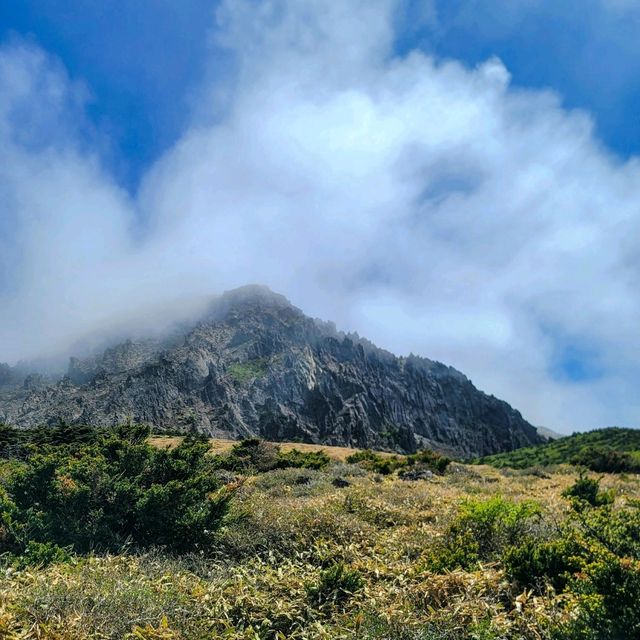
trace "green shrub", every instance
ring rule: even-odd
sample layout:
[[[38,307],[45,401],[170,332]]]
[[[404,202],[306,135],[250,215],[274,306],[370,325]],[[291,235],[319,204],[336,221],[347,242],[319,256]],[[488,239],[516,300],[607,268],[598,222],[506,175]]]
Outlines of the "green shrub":
[[[508,549],[503,559],[507,574],[521,586],[540,587],[549,581],[558,591],[564,591],[576,608],[573,621],[558,628],[552,637],[567,640],[614,640],[640,637],[640,505],[632,501],[623,507],[615,507],[613,493],[600,491],[598,481],[582,476],[564,494],[574,502],[574,514],[561,524],[555,538],[550,540],[537,540],[530,537]]]
[[[25,457],[27,453],[26,444],[28,439],[27,432],[0,423],[0,458],[8,459],[9,458],[21,458]]]
[[[326,570],[322,571],[316,583],[306,585],[307,594],[312,603],[316,605],[323,605],[329,603],[337,604],[345,602],[364,586],[363,578],[357,570],[350,569],[343,563],[336,563]]]
[[[411,466],[416,465],[430,470],[435,473],[442,474],[444,473],[451,462],[451,459],[437,452],[426,449],[406,457],[407,465]]]
[[[347,457],[346,461],[351,464],[358,464],[367,470],[385,475],[389,475],[397,470],[409,467],[416,467],[429,470],[434,473],[443,474],[451,461],[448,457],[433,451],[425,449],[413,454],[407,456],[389,455],[384,455],[376,453],[370,450],[365,450],[359,451]]]
[[[572,575],[584,568],[584,550],[574,538],[570,536],[551,540],[539,540],[532,538],[527,538],[519,545],[510,547],[505,551],[503,562],[507,575],[521,587],[534,588],[541,592],[548,581],[557,591],[563,591]]]
[[[20,569],[30,567],[45,566],[51,564],[58,564],[68,562],[72,560],[73,556],[68,549],[63,548],[53,543],[49,542],[44,543],[31,541],[26,546],[22,554],[13,558],[14,564]]]
[[[267,370],[267,364],[264,359],[259,358],[255,359],[231,364],[228,369],[228,373],[233,380],[237,383],[242,384],[246,383],[254,379],[264,376]]]
[[[214,474],[215,468],[207,454],[209,445],[187,439],[173,450],[153,448],[143,440],[143,431],[136,429],[127,435],[126,431],[106,435],[95,442],[82,446],[77,442],[65,440],[63,445],[45,447],[42,453],[34,454],[5,480],[6,489],[0,496],[0,551],[23,555],[30,548],[43,550],[47,544],[70,548],[79,553],[91,551],[118,551],[128,545],[140,548],[159,546],[179,552],[208,548],[212,542],[212,534],[221,524],[230,496],[220,485]]]
[[[571,458],[571,463],[583,466],[593,471],[601,473],[622,473],[626,472],[635,473],[640,473],[640,464],[636,458],[629,452],[619,451],[603,446],[590,446],[584,448]]]
[[[363,469],[384,475],[389,475],[398,469],[406,466],[406,460],[400,456],[384,455],[378,454],[370,450],[361,450],[347,457],[346,461],[351,464],[359,464]]]
[[[574,578],[571,583],[571,589],[576,596],[579,607],[576,620],[563,630],[559,637],[574,640],[580,639],[591,640],[617,640],[634,639],[640,637],[640,563],[629,559],[622,559],[609,554],[604,554],[585,568],[584,572]]]
[[[612,503],[614,498],[612,492],[605,492],[600,490],[600,482],[581,473],[579,477],[573,485],[565,490],[562,495],[571,500],[576,509],[582,509],[587,505],[594,507],[601,506]]]
[[[538,504],[530,501],[514,503],[498,496],[485,500],[467,500],[462,503],[457,515],[448,528],[443,539],[431,549],[427,556],[426,567],[431,570],[440,572],[458,568],[469,569],[479,561],[490,561],[498,559],[503,550],[513,545],[526,534],[532,523],[542,513]]]
[[[331,460],[325,451],[318,451],[302,452],[296,449],[293,449],[285,453],[280,452],[278,456],[277,468],[283,469],[286,468],[300,468],[318,470],[326,468],[329,464]]]
[[[215,464],[219,469],[247,473],[261,473],[277,469],[291,468],[324,469],[330,462],[329,456],[323,451],[302,452],[296,449],[283,453],[278,445],[255,438],[249,438],[234,445],[229,453],[217,456]]]
[[[518,449],[513,451],[484,457],[473,462],[489,464],[499,468],[508,467],[522,469],[537,466],[546,466],[562,464],[578,464],[597,472],[607,472],[611,473],[630,472],[640,473],[640,430],[611,427],[582,433],[575,433],[570,436],[559,438],[537,446]]]
[[[220,455],[215,458],[215,463],[218,468],[237,472],[246,472],[251,473],[268,471],[277,468],[280,450],[278,446],[274,444],[266,442],[258,438],[248,438],[234,445],[229,453]]]

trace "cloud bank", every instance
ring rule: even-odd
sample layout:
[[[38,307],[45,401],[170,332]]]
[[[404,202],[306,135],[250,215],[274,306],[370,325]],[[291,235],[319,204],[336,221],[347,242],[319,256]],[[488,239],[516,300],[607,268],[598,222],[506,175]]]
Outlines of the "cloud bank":
[[[399,58],[393,51],[398,6],[393,2],[310,0],[259,3],[237,0],[221,5],[212,28],[212,46],[230,51],[233,68],[204,86],[189,125],[173,148],[151,167],[135,197],[125,192],[99,160],[100,137],[89,132],[83,115],[90,90],[71,80],[56,61],[35,46],[13,41],[0,50],[0,358],[12,361],[67,350],[80,336],[138,313],[252,282],[261,282],[286,295],[307,313],[332,320],[398,353],[419,353],[451,364],[468,374],[479,387],[512,402],[530,421],[566,431],[610,424],[639,425],[640,326],[640,164],[616,159],[596,140],[588,113],[564,111],[557,94],[511,88],[509,72],[497,58],[472,69],[413,51]]]

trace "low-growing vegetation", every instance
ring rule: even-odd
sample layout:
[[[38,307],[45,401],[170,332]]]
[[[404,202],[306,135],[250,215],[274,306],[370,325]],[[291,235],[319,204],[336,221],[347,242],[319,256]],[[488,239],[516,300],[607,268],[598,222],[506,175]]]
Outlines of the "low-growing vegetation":
[[[396,471],[418,471],[422,470],[440,474],[444,473],[450,463],[451,459],[437,452],[425,449],[414,454],[402,456],[398,455],[382,454],[367,450],[358,451],[347,458],[346,461],[352,464],[358,464],[364,469],[384,475],[388,475]]]
[[[502,472],[492,467],[454,464],[429,451],[406,457],[363,452],[344,464],[316,451],[286,451],[257,439],[240,442],[224,453],[213,453],[204,439],[189,436],[166,447],[149,445],[146,429],[133,425],[106,432],[61,425],[41,435],[0,430],[5,446],[0,463],[0,637],[10,640],[192,640],[256,640],[360,638],[378,640],[631,640],[640,637],[640,477],[630,474],[594,474],[563,465],[543,473]],[[408,482],[404,474],[414,469],[431,472],[411,475]]]
[[[233,446],[230,452],[216,457],[216,466],[221,469],[248,473],[253,472],[262,473],[276,469],[293,468],[322,469],[329,464],[331,458],[323,451],[303,452],[295,448],[284,453],[278,445],[255,438],[244,440]]]
[[[246,383],[254,379],[264,376],[267,370],[267,363],[264,359],[258,358],[259,359],[250,360],[242,362],[234,363],[229,366],[228,373],[231,378],[236,382],[241,384]]]
[[[148,444],[148,430],[139,426],[128,425],[113,432],[95,433],[87,438],[87,432],[78,430],[79,440],[66,437],[39,446],[26,445],[30,453],[7,473],[0,488],[0,553],[4,553],[9,561],[18,564],[59,559],[66,552],[117,552],[128,546],[137,549],[160,547],[172,552],[206,551],[212,547],[214,531],[222,524],[231,493],[216,477],[214,460],[207,456],[208,445],[200,440],[187,438],[175,449],[158,449]],[[73,431],[63,424],[55,430],[58,434]]]
[[[592,471],[604,473],[640,473],[640,430],[616,428],[612,427],[564,437],[539,446],[522,448],[514,451],[485,457],[475,462],[487,464],[500,468],[508,467],[520,469],[561,464],[570,464],[582,466]]]

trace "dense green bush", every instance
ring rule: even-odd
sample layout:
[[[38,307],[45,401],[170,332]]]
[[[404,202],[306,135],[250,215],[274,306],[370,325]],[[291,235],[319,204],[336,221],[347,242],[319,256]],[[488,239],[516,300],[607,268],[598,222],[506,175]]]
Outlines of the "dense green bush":
[[[357,464],[367,470],[385,475],[389,475],[399,468],[406,466],[406,461],[398,456],[382,455],[367,449],[359,451],[347,457],[346,462],[350,464]]]
[[[363,579],[358,571],[347,567],[344,563],[336,563],[327,569],[322,571],[317,582],[306,586],[307,593],[312,603],[316,605],[322,605],[328,603],[338,604],[347,600],[363,587],[364,583]]]
[[[577,600],[580,606],[577,620],[569,628],[569,637],[596,640],[609,640],[634,639],[640,637],[640,562],[627,558],[622,558],[603,552],[594,561],[587,565],[582,574],[577,575],[571,582],[571,589],[577,596]]]
[[[584,565],[584,550],[573,535],[547,540],[540,540],[532,538],[525,538],[521,544],[506,549],[503,561],[507,575],[520,586],[535,589],[539,592],[543,592],[547,583],[552,585],[556,590],[562,591],[570,580],[572,575],[580,571]]]
[[[31,429],[20,429],[0,424],[0,458],[9,459],[24,459],[29,456],[32,451],[39,451],[48,446],[66,446],[74,449],[96,442],[108,432],[106,430],[94,428],[86,425],[69,424],[61,420],[54,426],[42,426]],[[148,427],[142,425],[126,424],[121,428],[133,430],[142,429],[148,436]]]
[[[293,449],[287,452],[281,452],[278,459],[277,468],[281,469],[288,468],[299,468],[319,470],[326,468],[330,462],[329,456],[323,451],[317,451],[303,452],[296,449]]]
[[[376,453],[370,450],[365,450],[359,451],[346,458],[347,462],[351,464],[357,464],[366,469],[384,475],[388,475],[398,470],[404,469],[408,467],[424,469],[441,474],[445,471],[451,461],[448,457],[433,451],[424,449],[414,454],[405,456],[391,455],[384,455]]]
[[[606,492],[601,490],[599,481],[580,473],[578,480],[570,487],[564,491],[562,495],[568,498],[573,502],[574,508],[581,509],[586,505],[594,506],[601,506],[613,503],[614,497],[611,492]]]
[[[469,569],[479,562],[498,560],[502,552],[526,535],[541,512],[539,505],[531,501],[515,503],[499,496],[485,500],[467,500],[462,503],[456,516],[450,524],[443,539],[437,542],[427,554],[425,567],[430,570],[440,572],[458,568]]]
[[[617,640],[640,637],[640,505],[632,502],[622,507],[616,507],[613,494],[600,489],[599,482],[582,475],[564,494],[574,505],[573,514],[559,526],[553,537],[547,540],[527,537],[507,550],[504,559],[505,569],[510,578],[521,586],[542,588],[547,582],[560,592],[566,592],[576,609],[574,619],[556,630],[554,638],[566,640]]]
[[[428,469],[435,473],[443,474],[451,462],[451,459],[437,452],[426,449],[417,452],[406,457],[406,462],[408,466],[417,466]]]
[[[323,451],[304,452],[294,449],[288,452],[282,452],[278,445],[255,438],[249,438],[234,445],[229,453],[217,456],[215,464],[220,469],[237,472],[248,473],[256,472],[261,473],[278,469],[291,468],[324,469],[330,462],[330,457]]]
[[[20,458],[26,456],[26,443],[25,432],[0,423],[0,458]]]
[[[640,473],[640,460],[630,452],[618,451],[606,446],[591,446],[583,449],[570,458],[570,463],[583,466],[593,471],[603,473]]]
[[[241,472],[253,471],[254,472],[265,472],[276,468],[278,461],[279,448],[275,445],[256,438],[248,438],[234,445],[229,453],[219,455],[215,457],[215,463],[218,468],[230,471]]]
[[[80,553],[91,551],[118,551],[129,545],[138,548],[161,546],[179,552],[210,548],[212,535],[221,523],[231,495],[215,478],[215,467],[207,454],[209,445],[189,438],[172,450],[154,448],[146,442],[148,430],[143,427],[128,425],[115,432],[94,436],[83,435],[80,442],[67,437],[54,444],[43,445],[38,453],[34,452],[5,479],[0,498],[0,552],[45,556],[49,545],[66,547]]]

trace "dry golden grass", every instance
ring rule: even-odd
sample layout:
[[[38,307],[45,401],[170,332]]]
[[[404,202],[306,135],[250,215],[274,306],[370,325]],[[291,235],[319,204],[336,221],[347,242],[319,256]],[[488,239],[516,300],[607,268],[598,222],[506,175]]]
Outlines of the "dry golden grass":
[[[315,452],[324,451],[332,460],[339,461],[345,461],[347,457],[359,451],[359,449],[344,447],[288,442],[278,442],[272,444],[277,444],[284,453],[296,449],[302,452]],[[162,436],[154,435],[148,440],[153,446],[174,448],[183,440],[182,436]],[[238,441],[233,440],[212,438],[210,441],[212,454],[219,454],[228,452]],[[384,452],[378,452],[383,456],[391,456],[396,454]]]
[[[0,575],[0,637],[9,640],[201,640],[219,638],[238,640],[330,639],[359,638],[422,640],[496,639],[543,640],[547,623],[572,614],[553,593],[539,595],[513,590],[498,563],[481,564],[469,571],[456,570],[439,575],[426,568],[425,559],[464,499],[502,496],[518,501],[533,499],[541,505],[545,521],[554,522],[564,519],[569,508],[559,493],[577,479],[575,471],[565,467],[543,477],[502,472],[492,468],[457,465],[449,474],[426,481],[406,482],[394,477],[379,477],[338,461],[324,471],[284,469],[251,477],[239,490],[228,526],[219,535],[217,556],[210,558],[195,556],[171,559],[161,554],[89,558],[73,563]],[[339,561],[362,577],[364,587],[342,602],[312,603],[306,586],[317,584],[324,570]],[[605,476],[603,482],[624,497],[640,497],[639,477]],[[350,450],[322,447],[337,460]],[[230,441],[213,441],[218,451],[230,448]],[[350,483],[341,489],[332,483],[339,476]],[[159,446],[176,442],[154,438]]]

